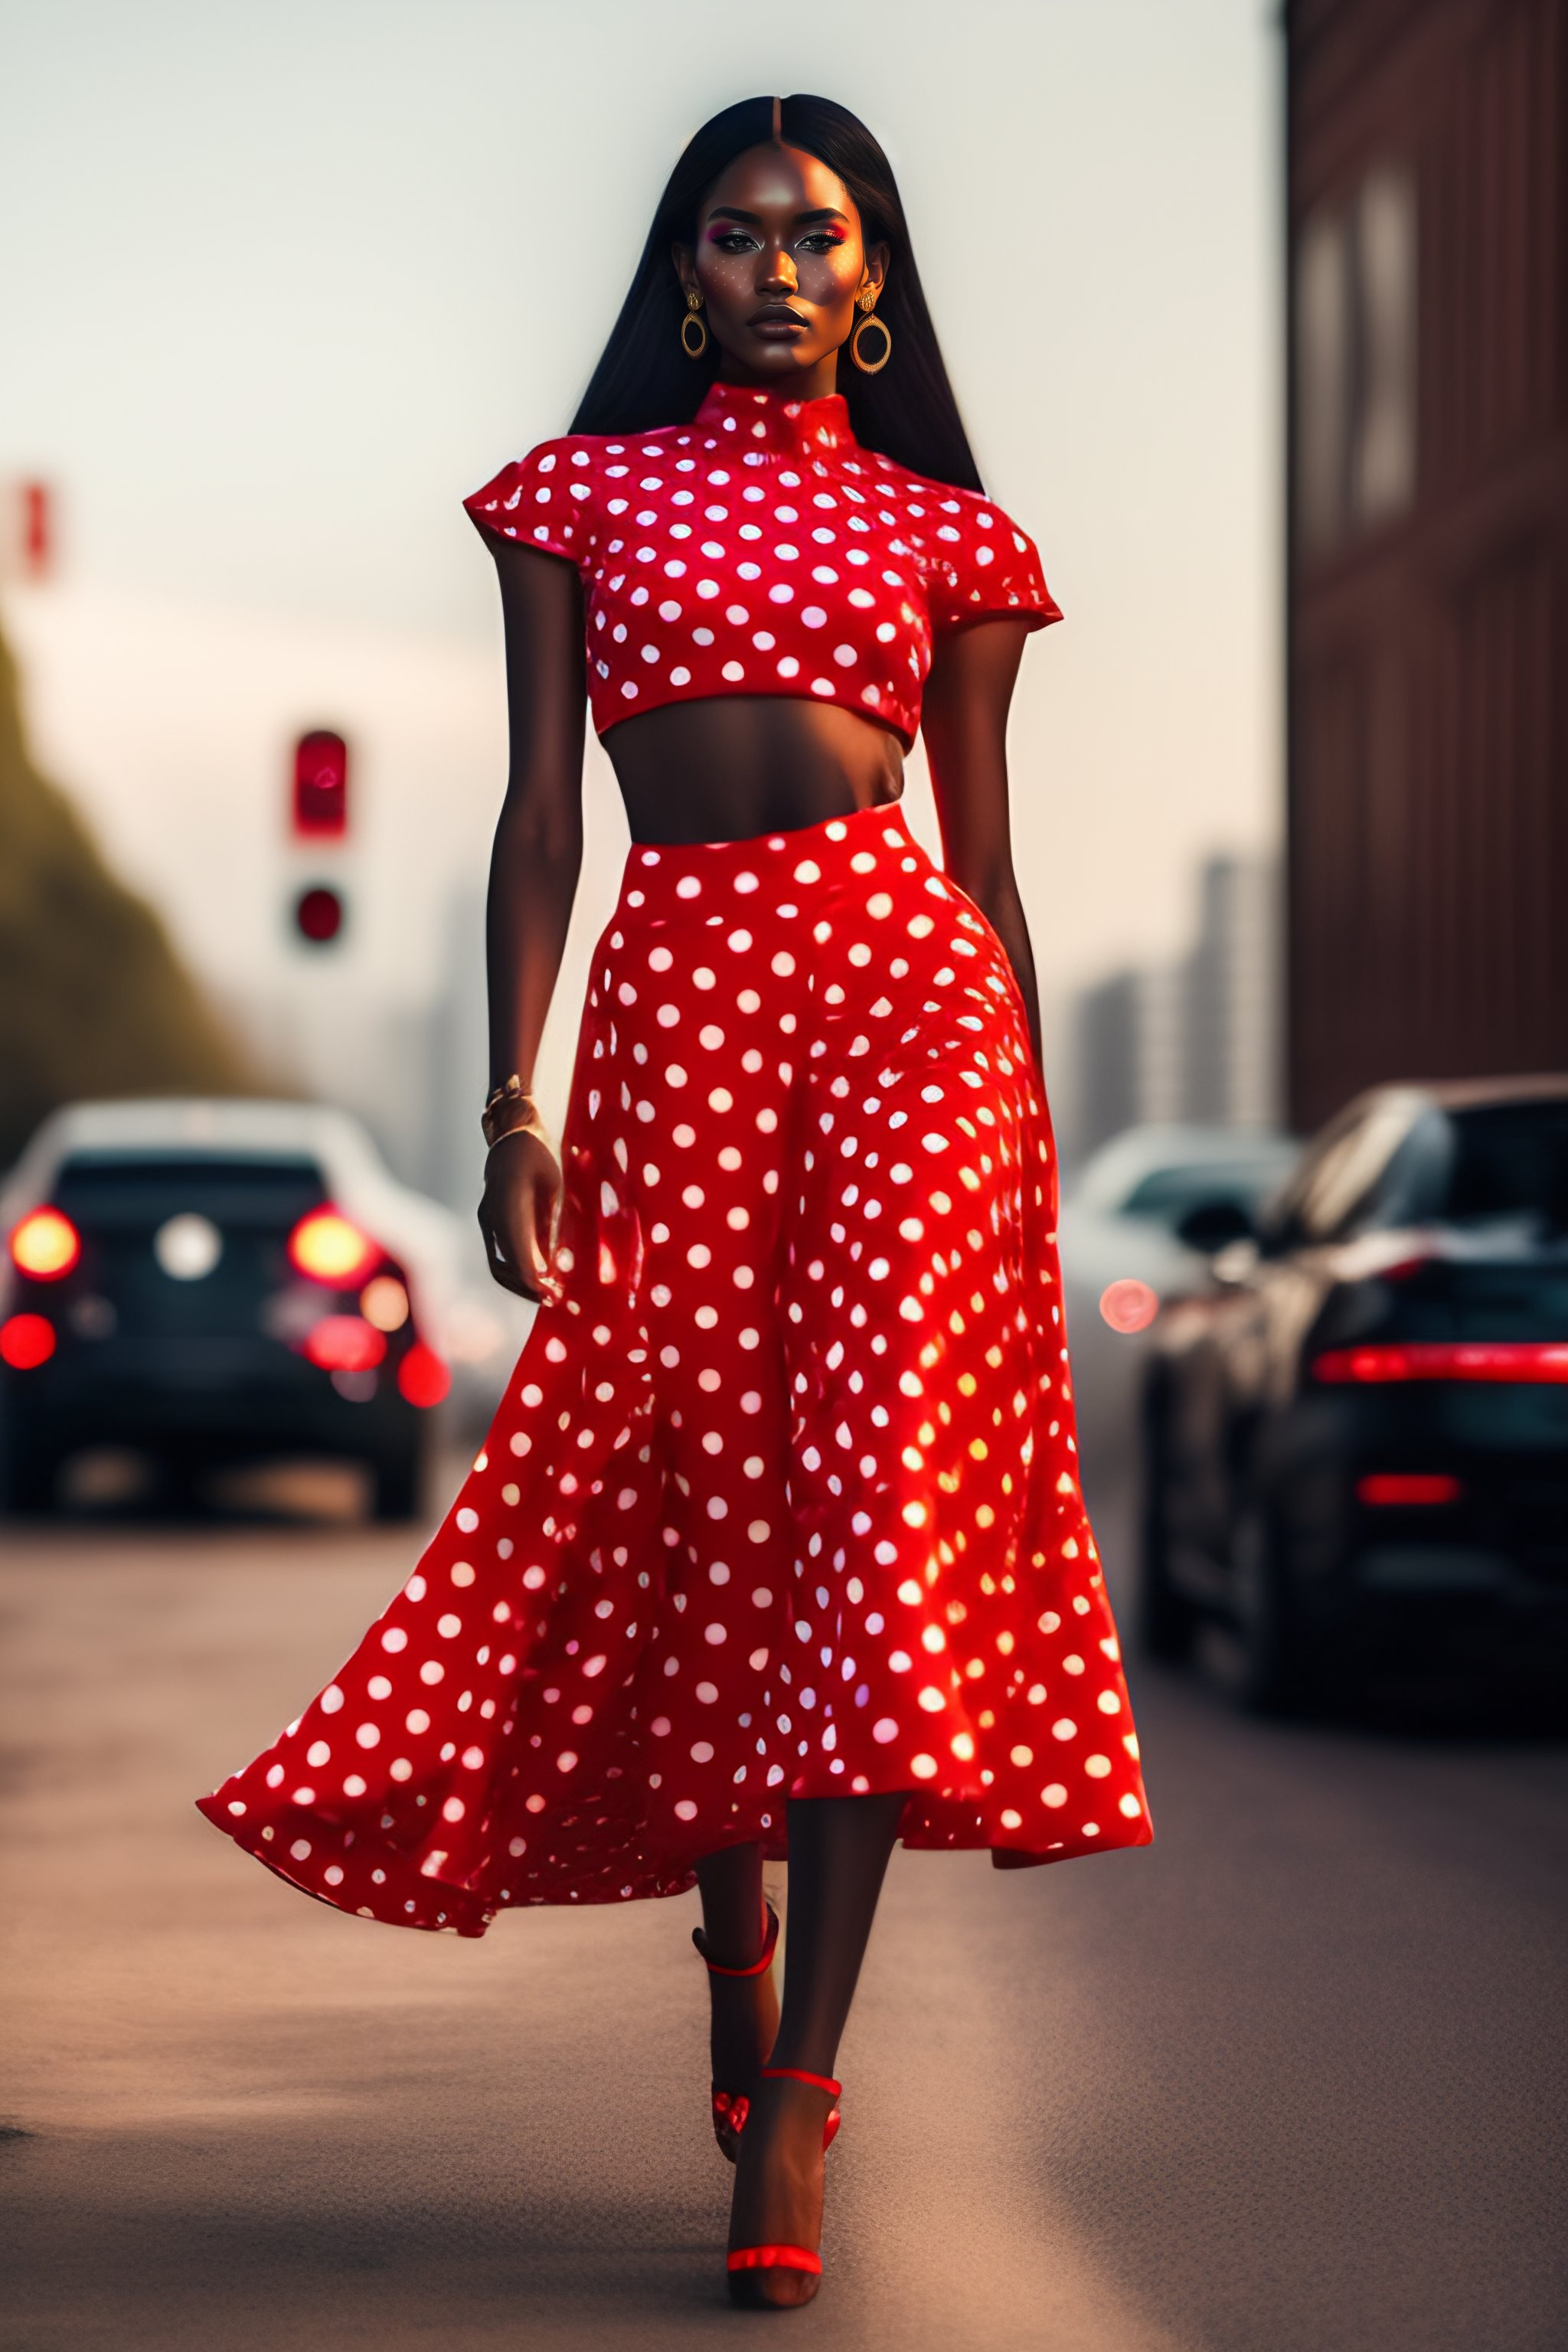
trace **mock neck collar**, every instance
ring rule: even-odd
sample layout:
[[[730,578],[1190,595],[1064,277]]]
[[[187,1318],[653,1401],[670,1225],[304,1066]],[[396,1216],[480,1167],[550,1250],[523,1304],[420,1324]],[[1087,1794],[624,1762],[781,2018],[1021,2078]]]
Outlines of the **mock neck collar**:
[[[804,401],[782,391],[735,385],[715,379],[693,420],[725,442],[733,441],[738,453],[759,450],[805,458],[856,449],[846,398],[840,393]]]

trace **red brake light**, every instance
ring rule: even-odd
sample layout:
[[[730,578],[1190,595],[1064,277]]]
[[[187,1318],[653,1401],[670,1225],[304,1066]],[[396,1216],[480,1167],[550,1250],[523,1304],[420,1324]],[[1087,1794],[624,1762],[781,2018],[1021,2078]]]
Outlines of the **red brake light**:
[[[1458,1500],[1462,1491],[1459,1480],[1445,1474],[1373,1474],[1359,1479],[1355,1487],[1356,1496],[1364,1505],[1380,1507],[1434,1506],[1449,1504]]]
[[[386,1338],[357,1315],[326,1316],[305,1336],[304,1351],[309,1360],[321,1369],[335,1371],[362,1371],[374,1369],[384,1360],[386,1351]]]
[[[1331,1383],[1369,1383],[1421,1381],[1446,1381],[1547,1384],[1568,1383],[1568,1342],[1409,1342],[1378,1344],[1328,1351],[1315,1360],[1310,1370],[1316,1381]]]
[[[416,1341],[404,1355],[397,1368],[397,1386],[405,1400],[416,1407],[432,1408],[441,1403],[449,1391],[450,1379],[447,1367],[434,1350],[422,1341]]]
[[[37,1368],[47,1360],[55,1351],[57,1342],[54,1328],[46,1317],[26,1312],[13,1315],[0,1328],[0,1360],[12,1370],[24,1370]]]
[[[10,1254],[17,1270],[37,1280],[60,1279],[73,1269],[80,1255],[80,1239],[71,1221],[56,1208],[46,1206],[35,1210],[19,1223],[10,1236]]]
[[[329,1206],[310,1212],[294,1228],[288,1244],[289,1257],[297,1270],[310,1278],[336,1287],[360,1283],[384,1255],[377,1245],[346,1217]]]
[[[1431,1248],[1414,1252],[1377,1269],[1377,1278],[1389,1283],[1403,1282],[1438,1259],[1440,1253]]]

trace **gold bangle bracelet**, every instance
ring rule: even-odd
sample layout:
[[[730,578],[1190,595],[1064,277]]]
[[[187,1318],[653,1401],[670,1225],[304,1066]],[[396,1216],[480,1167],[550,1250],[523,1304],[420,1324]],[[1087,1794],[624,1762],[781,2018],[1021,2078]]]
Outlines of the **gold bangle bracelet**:
[[[530,1103],[525,1105],[504,1104],[492,1112],[487,1110],[480,1122],[486,1143],[492,1147],[511,1133],[534,1132],[543,1137],[547,1134],[545,1123],[534,1106]]]
[[[492,1146],[508,1133],[527,1130],[544,1133],[544,1123],[531,1094],[523,1088],[520,1076],[514,1074],[492,1091],[482,1108],[480,1124],[486,1141]]]
[[[489,1145],[487,1158],[500,1148],[500,1144],[515,1136],[525,1135],[534,1136],[544,1147],[553,1159],[557,1157],[553,1145],[546,1130],[541,1127],[531,1125],[522,1125],[501,1131]]]

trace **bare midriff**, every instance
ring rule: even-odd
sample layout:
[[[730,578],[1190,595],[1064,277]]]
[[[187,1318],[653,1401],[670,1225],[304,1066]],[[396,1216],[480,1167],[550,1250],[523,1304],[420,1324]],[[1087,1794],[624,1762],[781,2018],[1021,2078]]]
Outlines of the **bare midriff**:
[[[902,743],[889,730],[842,709],[788,697],[737,697],[671,704],[618,724],[602,738],[622,791],[633,842],[653,845],[740,840],[772,832],[793,830],[901,798],[903,776]]]

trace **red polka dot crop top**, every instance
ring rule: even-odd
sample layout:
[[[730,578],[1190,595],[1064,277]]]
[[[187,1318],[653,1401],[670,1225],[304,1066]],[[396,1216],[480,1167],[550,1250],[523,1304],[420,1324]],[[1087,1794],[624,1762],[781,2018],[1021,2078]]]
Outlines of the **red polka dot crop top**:
[[[886,725],[910,748],[919,727],[921,689],[940,635],[980,619],[1013,614],[1034,629],[1059,618],[1032,541],[988,498],[923,478],[856,442],[842,394],[805,401],[715,382],[690,425],[621,437],[571,436],[542,444],[463,502],[479,529],[574,562],[584,583],[591,708],[596,732],[665,703],[735,694],[821,698]]]

